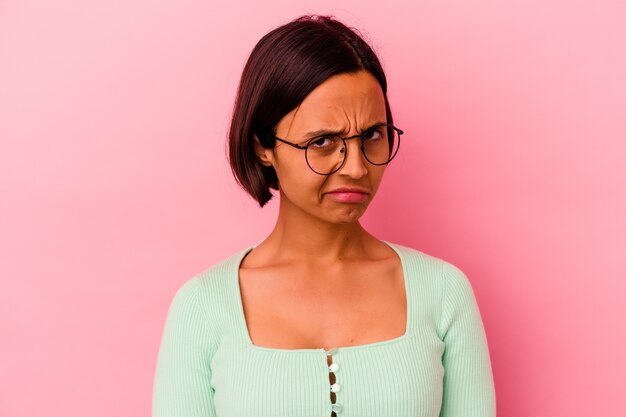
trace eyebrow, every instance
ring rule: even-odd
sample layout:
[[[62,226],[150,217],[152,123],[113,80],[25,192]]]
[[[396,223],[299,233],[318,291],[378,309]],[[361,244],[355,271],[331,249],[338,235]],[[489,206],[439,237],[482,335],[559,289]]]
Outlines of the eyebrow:
[[[304,137],[304,139],[311,139],[319,136],[332,135],[341,135],[347,133],[345,130],[336,130],[323,129],[319,130],[313,131],[307,133]],[[362,133],[374,127],[386,124],[383,122],[374,122],[368,127],[359,131]]]

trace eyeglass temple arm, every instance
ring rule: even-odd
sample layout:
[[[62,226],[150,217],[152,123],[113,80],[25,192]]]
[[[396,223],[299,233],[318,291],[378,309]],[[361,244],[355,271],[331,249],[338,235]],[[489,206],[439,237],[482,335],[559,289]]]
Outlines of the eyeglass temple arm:
[[[307,147],[303,146],[289,142],[285,140],[279,138],[275,136],[273,136],[274,139],[279,140],[279,141],[287,144],[293,147],[300,149],[307,149],[305,148]]]

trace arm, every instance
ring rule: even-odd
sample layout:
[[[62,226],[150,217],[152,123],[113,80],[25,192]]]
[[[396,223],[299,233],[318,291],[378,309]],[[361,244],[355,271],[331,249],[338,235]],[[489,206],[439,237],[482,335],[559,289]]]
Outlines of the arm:
[[[495,390],[487,340],[480,313],[472,287],[465,274],[457,266],[444,261],[443,267],[444,289],[439,327],[439,333],[445,345],[442,361],[444,372],[442,405],[440,417],[494,417],[496,413]]]
[[[173,298],[167,315],[157,360],[153,386],[152,409],[152,417],[216,417],[213,400],[213,391],[210,385],[211,372],[210,367],[210,342],[207,330],[208,311],[199,292],[201,283],[194,277],[180,287]]]

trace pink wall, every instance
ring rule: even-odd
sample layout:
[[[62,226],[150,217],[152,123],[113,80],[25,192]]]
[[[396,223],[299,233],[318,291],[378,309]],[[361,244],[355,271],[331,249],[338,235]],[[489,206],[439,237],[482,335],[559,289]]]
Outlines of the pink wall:
[[[0,4],[0,277],[0,416],[149,416],[154,365],[166,310],[175,289],[194,274],[269,234],[276,217],[277,200],[262,210],[237,187],[226,164],[224,141],[236,87],[245,59],[258,39],[271,29],[304,12],[330,13],[368,33],[386,68],[396,122],[405,132],[399,155],[388,168],[383,185],[362,222],[380,238],[411,246],[451,261],[463,269],[473,283],[489,339],[500,417],[622,416],[626,409],[623,375],[626,257],[625,185],[626,127],[626,7],[622,1],[527,1],[364,2],[292,1],[247,2],[167,1],[88,2],[73,0],[46,2],[6,0]]]

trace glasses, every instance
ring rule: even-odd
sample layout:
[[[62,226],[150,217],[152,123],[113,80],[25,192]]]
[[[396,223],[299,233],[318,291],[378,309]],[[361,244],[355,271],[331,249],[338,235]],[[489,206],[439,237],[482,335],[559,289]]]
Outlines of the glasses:
[[[400,136],[405,132],[391,124],[385,123],[380,123],[369,128],[361,134],[345,138],[335,134],[318,136],[309,140],[304,146],[290,142],[275,136],[273,138],[296,148],[305,150],[305,158],[308,166],[316,173],[322,175],[330,175],[339,170],[344,164],[347,154],[347,147],[345,141],[355,138],[360,138],[361,142],[360,148],[367,161],[374,165],[386,165],[396,156],[400,143]]]

